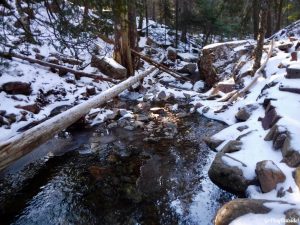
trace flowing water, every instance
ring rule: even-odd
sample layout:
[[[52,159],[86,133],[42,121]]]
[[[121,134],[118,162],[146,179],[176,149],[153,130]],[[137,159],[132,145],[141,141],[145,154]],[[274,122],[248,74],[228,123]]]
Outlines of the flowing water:
[[[208,180],[207,172],[215,153],[209,150],[202,140],[203,136],[210,136],[224,128],[223,124],[201,117],[196,113],[184,118],[175,118],[176,114],[167,114],[165,118],[177,120],[178,133],[172,138],[156,138],[157,134],[150,140],[144,140],[149,136],[140,129],[129,131],[119,127],[108,130],[104,125],[89,129],[71,132],[70,136],[62,138],[54,138],[17,162],[0,175],[0,224],[36,225],[103,224],[143,224],[147,225],[166,224],[191,224],[210,225],[217,209],[225,202],[234,197],[219,189]],[[158,121],[154,126],[159,126]]]

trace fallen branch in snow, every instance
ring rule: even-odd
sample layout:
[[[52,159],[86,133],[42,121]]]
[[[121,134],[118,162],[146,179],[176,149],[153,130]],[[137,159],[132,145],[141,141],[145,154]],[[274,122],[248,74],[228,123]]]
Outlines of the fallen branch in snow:
[[[165,66],[160,63],[156,62],[148,57],[132,49],[131,48],[131,52],[136,55],[150,64],[163,71],[167,73],[173,77],[177,79],[185,80],[186,81],[191,81],[192,83],[192,80],[188,78],[183,76],[180,74],[176,72],[171,70]]]
[[[267,58],[263,64],[261,66],[256,72],[254,75],[254,78],[250,84],[245,87],[240,91],[235,94],[229,99],[228,104],[230,104],[234,101],[239,97],[243,96],[246,92],[250,90],[250,89],[257,81],[263,74],[262,72],[266,66],[266,65],[268,62],[270,57],[271,57],[273,50],[274,44],[274,40],[272,40],[271,43],[267,57]]]
[[[11,52],[0,52],[0,57],[8,59],[16,58],[21,59],[27,61],[31,63],[35,63],[43,66],[52,68],[57,69],[64,72],[69,72],[75,75],[76,78],[83,77],[87,77],[92,78],[96,80],[99,80],[108,81],[112,83],[117,83],[117,81],[113,79],[104,77],[100,75],[88,73],[81,71],[76,70],[59,65],[51,63],[36,59],[31,58],[26,56]]]
[[[154,71],[156,67],[152,67],[144,72],[135,76],[133,76],[122,82],[105,91],[85,102],[73,107],[70,109],[36,126],[1,143],[0,144],[0,171],[7,167],[8,165],[30,152],[35,148],[44,143],[51,138],[56,134],[61,131],[65,129],[74,123],[87,114],[93,108],[99,107],[108,101],[133,85]]]

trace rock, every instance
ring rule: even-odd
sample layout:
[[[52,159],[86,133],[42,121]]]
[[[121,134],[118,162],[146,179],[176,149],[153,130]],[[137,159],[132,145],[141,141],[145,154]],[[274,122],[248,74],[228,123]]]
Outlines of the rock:
[[[161,91],[160,93],[159,91],[159,95],[158,93],[157,98],[164,101],[168,99],[168,97],[165,91]]]
[[[115,122],[111,123],[106,127],[109,129],[111,129],[117,127],[118,124]]]
[[[6,110],[0,110],[0,116],[4,116],[6,114]]]
[[[289,166],[292,167],[296,167],[300,165],[300,153],[299,149],[295,149],[295,146],[292,146],[291,143],[292,138],[291,137],[289,133],[290,132],[287,132],[287,136],[282,147],[281,151],[284,158],[283,161],[284,162]],[[300,147],[298,146],[297,146],[298,148]]]
[[[300,209],[298,208],[293,208],[295,209],[290,209],[284,212],[285,216],[285,221],[286,221],[285,225],[298,225],[300,221]]]
[[[93,86],[88,86],[87,88],[86,86],[86,91],[89,96],[97,94],[96,93],[96,88]]]
[[[205,106],[202,110],[202,111],[204,114],[208,112],[210,109],[210,107],[209,106]]]
[[[180,112],[176,114],[176,117],[181,118],[183,118],[189,116],[189,114],[185,112]]]
[[[124,129],[131,131],[132,131],[136,128],[134,126],[128,125],[123,127],[125,128]]]
[[[199,72],[200,76],[205,82],[208,87],[211,87],[219,81],[223,77],[227,75],[225,69],[228,65],[238,61],[244,52],[238,51],[240,50],[235,51],[236,47],[244,45],[246,42],[237,41],[235,42],[229,42],[217,44],[214,44],[206,46],[202,49],[202,55],[198,63]],[[224,73],[219,73],[219,71],[225,71]]]
[[[20,106],[20,105],[15,106],[15,108],[23,109],[27,111],[34,113],[32,114],[37,114],[39,113],[41,109],[39,105],[37,103],[33,104],[24,106]]]
[[[57,58],[53,57],[49,57],[47,60],[47,62],[54,64],[59,65],[59,60]]]
[[[104,176],[111,171],[110,170],[110,169],[97,166],[90,166],[88,169],[91,175],[97,180],[101,180],[103,177]]]
[[[275,150],[281,149],[282,148],[287,137],[287,134],[283,133],[281,134],[279,134],[275,139],[273,143],[273,146]]]
[[[149,117],[145,115],[139,114],[136,115],[136,120],[138,121],[145,122],[149,121]]]
[[[268,107],[270,108],[266,109],[265,116],[262,120],[262,125],[265,130],[269,129],[275,125],[281,117],[277,114],[276,109],[272,107]]]
[[[175,61],[177,57],[177,53],[176,49],[172,48],[173,47],[168,47],[167,50],[167,59],[172,60],[170,61]]]
[[[223,206],[221,209],[219,209],[215,218],[214,224],[217,225],[227,225],[231,224],[232,221],[247,214],[266,214],[265,220],[266,219],[270,219],[270,216],[267,214],[272,210],[266,206],[264,204],[272,201],[263,200],[251,199],[236,199],[232,201],[231,201]],[[280,205],[281,202],[276,202]]]
[[[286,177],[282,171],[277,166],[273,161],[269,160],[264,160],[264,161],[257,162],[255,171],[257,175],[260,185],[262,192],[265,193],[269,192],[276,188],[277,184],[285,181]]]
[[[279,50],[283,51],[288,52],[288,51],[293,45],[293,43],[282,43],[284,44],[280,44],[278,47]]]
[[[241,126],[237,127],[237,130],[241,132],[249,128],[247,125],[243,125],[245,126]]]
[[[9,125],[9,121],[4,117],[0,115],[0,127],[4,125]]]
[[[231,153],[236,152],[241,150],[242,146],[242,142],[237,140],[230,140],[222,149],[221,151],[224,153]]]
[[[294,172],[293,174],[295,182],[299,189],[300,189],[300,167],[297,167]]]
[[[209,177],[213,183],[214,183],[221,188],[231,193],[235,194],[239,196],[245,196],[245,193],[247,188],[251,182],[251,181],[247,180],[243,175],[243,171],[239,168],[236,166],[231,166],[226,164],[222,159],[224,157],[228,157],[222,151],[218,152],[215,158],[212,163],[210,168],[208,172]]]
[[[225,141],[224,140],[220,140],[212,137],[206,137],[204,138],[203,139],[203,140],[209,148],[216,151],[216,148],[221,144]]]
[[[217,85],[217,89],[222,92],[226,94],[227,93],[229,93],[235,90],[236,89],[236,85],[234,84],[228,84],[220,83]]]
[[[298,60],[298,56],[297,58],[298,54],[297,52],[292,52],[291,55],[291,61],[297,61]]]
[[[256,105],[248,104],[250,105],[247,105],[240,109],[236,115],[235,114],[236,119],[240,122],[244,122],[248,120],[250,117],[253,111],[257,109],[259,107]]]
[[[191,75],[196,71],[197,67],[198,66],[194,63],[189,63],[185,65],[184,64],[183,68],[179,69],[178,72],[181,73],[187,73]]]
[[[300,77],[300,70],[299,66],[295,65],[295,66],[293,65],[291,66],[290,66],[287,68],[286,69],[287,75],[284,77],[291,79],[299,79]]]
[[[136,128],[143,128],[144,127],[144,123],[140,121],[134,121],[133,126]]]
[[[74,106],[68,105],[62,105],[57,107],[56,107],[53,109],[51,111],[49,115],[49,117],[52,117],[57,115],[73,107]]]
[[[119,115],[122,117],[128,114],[130,112],[125,109],[120,109],[119,111]]]
[[[177,55],[179,59],[185,62],[192,63],[193,63],[197,62],[198,58],[199,57],[195,55],[190,53],[178,53]],[[199,52],[199,50],[195,49],[193,49],[198,51],[198,52],[194,54],[197,54],[198,56]]]
[[[16,81],[18,82],[9,82],[2,85],[2,89],[8,94],[13,94],[30,95],[32,93],[31,84],[29,83],[22,82]]]
[[[44,60],[45,58],[46,57],[40,54],[38,52],[35,56],[36,59],[39,60]]]
[[[70,76],[65,79],[66,83],[72,84],[76,84],[76,82],[75,77],[71,76],[73,77]]]
[[[109,76],[115,79],[123,79],[127,77],[127,69],[121,65],[111,58],[106,57],[101,57],[101,58],[95,55],[93,55],[91,59],[91,66],[94,67],[98,68],[99,70],[108,76]]]

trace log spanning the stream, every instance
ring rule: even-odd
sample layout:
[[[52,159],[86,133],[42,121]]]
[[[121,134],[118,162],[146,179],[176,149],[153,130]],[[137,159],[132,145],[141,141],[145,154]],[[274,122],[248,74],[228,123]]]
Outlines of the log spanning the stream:
[[[153,72],[157,68],[153,67],[144,72],[129,78],[107,90],[92,98],[87,101],[75,106],[68,110],[24,132],[25,133],[18,134],[5,141],[0,144],[0,171],[5,168],[13,162],[30,152],[35,148],[44,143],[51,138],[56,134],[61,131],[73,124],[88,113],[93,108],[99,107],[111,99],[141,80],[142,79]]]
[[[108,81],[112,83],[117,83],[117,81],[113,79],[101,76],[102,75],[93,74],[68,68],[67,67],[51,63],[36,59],[32,58],[19,54],[12,52],[1,52],[0,50],[0,57],[6,58],[9,59],[16,58],[21,59],[27,61],[31,63],[35,63],[43,66],[52,68],[57,69],[64,72],[69,72],[75,75],[75,77],[87,77],[92,78],[96,80],[99,80]]]

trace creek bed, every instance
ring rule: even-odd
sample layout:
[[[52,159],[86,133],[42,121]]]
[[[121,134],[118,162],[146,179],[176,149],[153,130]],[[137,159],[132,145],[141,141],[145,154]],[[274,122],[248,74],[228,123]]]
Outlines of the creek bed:
[[[0,175],[0,212],[1,224],[40,225],[77,224],[154,224],[191,224],[210,225],[217,210],[222,204],[232,199],[233,196],[221,190],[210,182],[207,172],[215,153],[211,152],[201,139],[206,136],[210,136],[223,129],[224,125],[195,114],[182,118],[176,118],[175,114],[170,114],[163,115],[168,119],[176,120],[178,131],[173,138],[163,138],[161,134],[155,134],[150,140],[144,141],[150,136],[139,129],[129,131],[119,127],[113,128],[109,130],[103,125],[79,131],[73,131],[70,136],[62,138],[54,138],[31,153],[18,161]],[[153,127],[161,125],[157,121]]]

